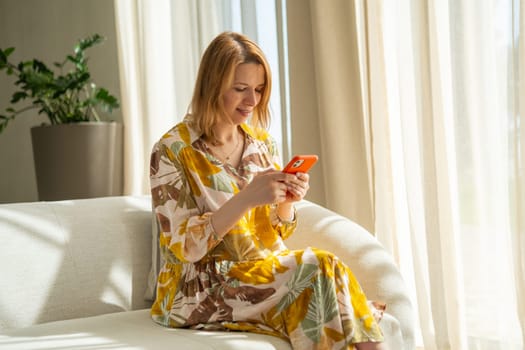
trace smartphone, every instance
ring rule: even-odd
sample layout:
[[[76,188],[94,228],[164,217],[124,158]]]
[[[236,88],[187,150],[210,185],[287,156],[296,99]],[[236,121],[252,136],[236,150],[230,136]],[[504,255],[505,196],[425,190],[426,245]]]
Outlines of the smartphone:
[[[288,173],[294,174],[299,172],[303,173],[307,173],[312,166],[316,163],[318,159],[318,155],[295,155],[290,161],[283,169],[282,171]]]

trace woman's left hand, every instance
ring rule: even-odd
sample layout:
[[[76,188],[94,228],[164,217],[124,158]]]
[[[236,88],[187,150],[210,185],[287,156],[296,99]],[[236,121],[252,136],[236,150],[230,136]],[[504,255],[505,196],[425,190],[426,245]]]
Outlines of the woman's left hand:
[[[286,182],[287,188],[286,198],[286,202],[296,202],[302,200],[306,195],[309,188],[309,175],[306,173],[297,173],[294,179]]]

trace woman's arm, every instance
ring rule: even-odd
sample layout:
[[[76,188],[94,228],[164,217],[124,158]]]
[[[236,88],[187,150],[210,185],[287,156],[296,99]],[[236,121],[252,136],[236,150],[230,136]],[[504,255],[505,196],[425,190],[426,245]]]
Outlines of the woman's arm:
[[[287,183],[291,182],[296,176],[273,170],[269,170],[256,176],[248,186],[230,199],[215,212],[212,217],[212,225],[218,237],[221,238],[237,223],[248,210],[261,205],[272,204],[279,204],[278,209],[278,214],[281,219],[285,220],[293,215],[293,211],[292,202],[285,203],[289,187]]]
[[[242,217],[247,211],[255,207],[270,204],[276,205],[272,210],[276,211],[271,215],[272,224],[282,238],[285,239],[291,235],[295,229],[296,225],[295,210],[293,203],[303,199],[309,187],[308,182],[310,177],[306,174],[285,174],[276,170],[269,170],[256,176],[252,182],[243,190],[233,197],[218,210],[213,213],[211,224],[215,229],[217,239],[222,239],[227,233]]]
[[[153,147],[150,162],[150,182],[153,207],[160,227],[160,244],[168,249],[176,259],[185,262],[193,262],[199,260],[219,242],[214,237],[214,232],[210,223],[211,213],[202,213],[198,207],[197,202],[198,196],[194,181],[187,177],[188,172],[183,163],[179,158],[182,147],[176,147],[178,143],[182,143],[176,138],[165,137]]]
[[[197,192],[204,196],[187,176],[191,176],[177,154],[172,151],[178,148],[169,146],[171,141],[165,139],[160,143],[156,145],[152,153],[151,160],[150,177],[153,205],[162,230],[161,237],[161,244],[165,244],[170,251],[181,261],[194,262],[200,260],[205,254],[216,246],[227,233],[243,216],[249,210],[260,205],[281,203],[287,200],[288,185],[297,177],[274,170],[269,170],[258,175],[242,190],[225,202],[219,209],[214,212],[201,213],[197,207]],[[194,153],[187,149],[184,153],[186,158],[195,160],[191,163],[200,163],[193,158],[201,156],[199,152]],[[289,215],[290,207],[285,205],[282,215]]]

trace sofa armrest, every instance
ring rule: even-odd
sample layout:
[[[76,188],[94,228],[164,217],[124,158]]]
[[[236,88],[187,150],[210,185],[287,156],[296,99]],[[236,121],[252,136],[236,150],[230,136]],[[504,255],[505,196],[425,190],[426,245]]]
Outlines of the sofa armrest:
[[[309,246],[327,250],[336,255],[350,267],[370,300],[380,300],[387,303],[387,318],[392,317],[395,322],[388,322],[389,327],[399,327],[399,330],[388,330],[402,335],[403,347],[395,347],[399,349],[411,349],[414,345],[414,310],[404,281],[392,257],[376,239],[372,234],[354,222],[323,207],[311,202],[304,200],[297,204],[298,226],[296,232],[285,242],[290,249],[302,249]]]

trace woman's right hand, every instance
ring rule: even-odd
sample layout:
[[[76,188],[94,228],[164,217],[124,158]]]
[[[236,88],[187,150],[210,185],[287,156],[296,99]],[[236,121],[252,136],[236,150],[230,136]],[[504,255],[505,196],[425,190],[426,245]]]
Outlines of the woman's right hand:
[[[246,212],[252,208],[262,205],[284,203],[287,199],[287,183],[290,183],[296,176],[272,169],[257,174],[247,186],[220,207],[211,218],[211,224],[220,240],[237,223]]]
[[[257,174],[254,178],[238,195],[241,194],[246,197],[246,200],[250,207],[254,207],[267,204],[276,204],[284,202],[287,198],[287,183],[292,180],[296,176],[272,169]]]

